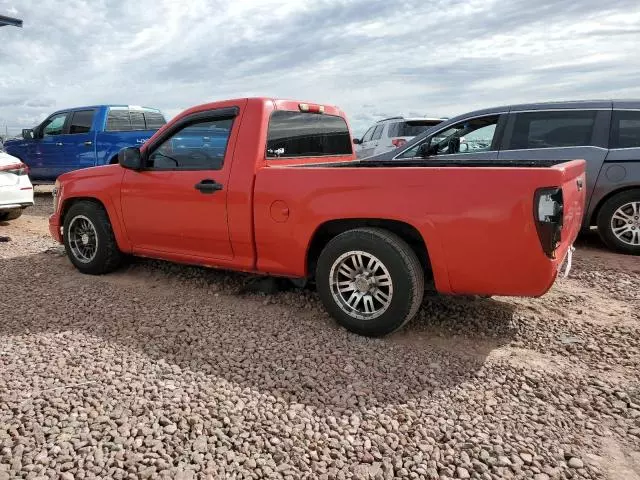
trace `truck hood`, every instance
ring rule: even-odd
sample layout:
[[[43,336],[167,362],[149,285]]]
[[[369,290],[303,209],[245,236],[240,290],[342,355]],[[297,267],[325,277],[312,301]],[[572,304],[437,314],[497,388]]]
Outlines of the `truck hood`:
[[[17,145],[24,141],[25,140],[17,138],[14,138],[10,139],[5,139],[3,143],[5,148]]]
[[[58,177],[58,181],[61,183],[83,179],[89,179],[121,175],[125,171],[119,164],[112,164],[108,165],[87,168],[76,170],[71,172],[65,173]]]
[[[11,165],[19,163],[22,163],[19,159],[5,152],[1,151],[0,152],[0,166],[4,166]]]

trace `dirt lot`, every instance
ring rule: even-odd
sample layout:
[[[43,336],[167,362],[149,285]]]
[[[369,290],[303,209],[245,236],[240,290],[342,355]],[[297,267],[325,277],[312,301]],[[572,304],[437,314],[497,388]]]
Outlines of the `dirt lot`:
[[[15,478],[181,478],[327,478],[526,479],[603,478],[614,480],[640,478],[640,258],[613,255],[602,248],[595,236],[580,241],[571,278],[560,282],[542,299],[484,299],[427,297],[418,318],[397,334],[383,339],[364,339],[338,328],[323,311],[313,291],[290,291],[268,296],[240,293],[248,277],[139,259],[116,274],[100,277],[84,276],[74,270],[60,247],[49,239],[46,225],[51,196],[39,195],[38,204],[15,222],[0,225],[0,234],[11,238],[0,246],[0,480]]]

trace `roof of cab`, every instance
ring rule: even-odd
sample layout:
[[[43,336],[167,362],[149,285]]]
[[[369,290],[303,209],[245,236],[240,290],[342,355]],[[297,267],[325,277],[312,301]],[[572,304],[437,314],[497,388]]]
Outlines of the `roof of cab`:
[[[117,104],[103,104],[101,105],[94,105],[75,107],[66,108],[55,111],[54,114],[65,112],[69,112],[74,111],[95,109],[104,108],[109,108],[111,109],[116,108],[120,108],[124,109],[127,108],[133,110],[145,110],[149,111],[160,112],[159,108],[140,106],[135,105]]]
[[[246,97],[242,98],[228,99],[210,102],[193,106],[181,112],[172,119],[172,123],[186,116],[211,109],[232,107],[242,103],[264,103],[262,104],[270,103],[277,109],[293,109],[295,104],[295,110],[298,111],[298,106],[303,105],[323,106],[325,108],[324,113],[329,115],[331,114],[335,115],[346,116],[343,110],[336,106],[331,104],[305,101],[290,99],[285,99],[269,97]]]

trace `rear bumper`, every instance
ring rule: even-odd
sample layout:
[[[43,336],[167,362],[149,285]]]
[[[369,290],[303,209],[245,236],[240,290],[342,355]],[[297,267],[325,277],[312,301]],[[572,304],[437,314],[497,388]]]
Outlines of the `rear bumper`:
[[[27,178],[24,183],[10,186],[4,186],[0,187],[0,210],[5,210],[28,207],[34,205],[34,196],[33,189],[30,183],[29,184]]]
[[[0,204],[0,211],[12,210],[24,208],[35,205],[33,201],[29,202],[13,203]]]
[[[49,230],[52,237],[59,243],[63,243],[63,236],[62,238],[60,219],[58,214],[54,214],[49,217]]]

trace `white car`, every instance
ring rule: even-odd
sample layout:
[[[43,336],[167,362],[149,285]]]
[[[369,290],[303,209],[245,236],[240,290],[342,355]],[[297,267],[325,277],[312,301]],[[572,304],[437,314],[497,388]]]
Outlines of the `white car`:
[[[34,191],[28,175],[29,171],[28,167],[17,158],[5,153],[0,142],[0,221],[14,220],[22,215],[23,209],[34,204]]]
[[[354,139],[355,151],[358,158],[363,158],[381,154],[399,147],[414,137],[445,120],[442,118],[414,118],[392,117],[379,121],[368,130],[361,139]]]

